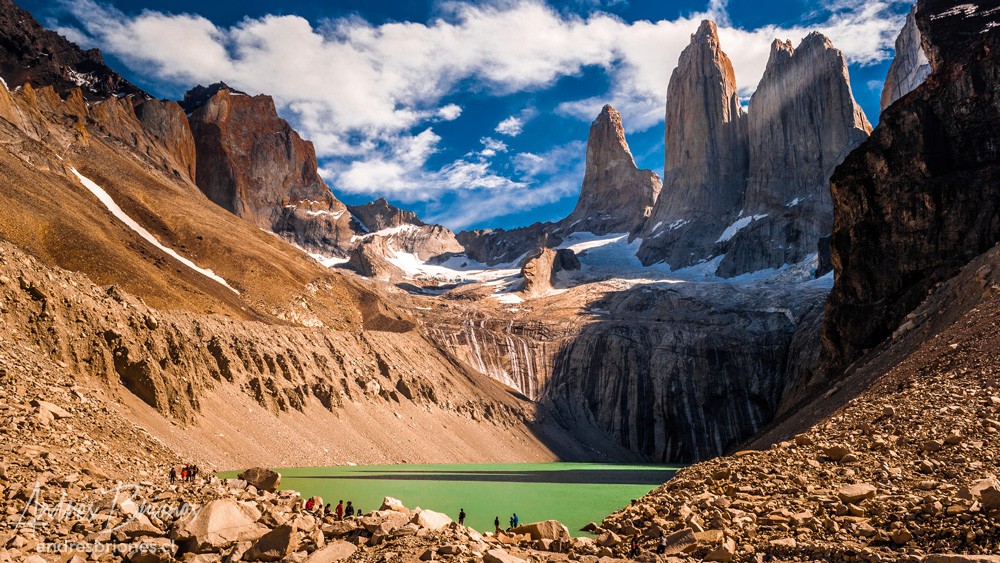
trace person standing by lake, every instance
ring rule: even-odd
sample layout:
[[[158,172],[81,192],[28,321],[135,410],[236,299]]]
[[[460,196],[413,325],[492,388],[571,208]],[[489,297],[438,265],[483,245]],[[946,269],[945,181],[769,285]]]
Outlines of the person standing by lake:
[[[346,517],[350,517],[354,516],[355,512],[355,509],[353,505],[352,506],[352,501],[349,500],[344,510],[344,514]]]
[[[495,530],[495,534],[499,534],[501,532],[499,516],[496,516],[494,522]]]
[[[343,520],[344,512],[344,507],[343,500],[342,501],[341,499],[336,507],[336,515],[338,520]]]
[[[511,528],[515,528],[518,527],[518,523],[519,521],[518,517],[516,513],[513,513],[510,519]]]
[[[466,512],[465,514],[464,508],[460,508],[459,516],[458,517],[458,521],[459,525],[464,527],[465,517],[466,519]]]

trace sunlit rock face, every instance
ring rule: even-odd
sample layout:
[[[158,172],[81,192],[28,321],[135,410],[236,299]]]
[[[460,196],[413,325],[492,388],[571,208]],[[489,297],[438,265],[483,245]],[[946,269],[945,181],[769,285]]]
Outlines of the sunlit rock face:
[[[889,68],[881,96],[880,107],[883,111],[895,101],[913,90],[922,83],[931,72],[930,64],[922,48],[920,32],[915,19],[916,6],[914,5],[908,14],[904,25],[895,42],[895,55]]]

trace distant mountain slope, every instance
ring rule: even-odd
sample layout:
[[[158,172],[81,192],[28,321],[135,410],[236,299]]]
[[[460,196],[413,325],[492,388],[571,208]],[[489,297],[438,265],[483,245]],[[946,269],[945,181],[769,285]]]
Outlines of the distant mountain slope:
[[[0,0],[0,74],[12,89],[26,83],[37,86],[53,86],[62,97],[77,87],[81,89],[85,98],[89,100],[99,100],[114,96],[134,96],[138,98],[149,98],[147,94],[107,67],[99,50],[93,49],[85,51],[56,32],[44,28],[33,17],[10,0]]]

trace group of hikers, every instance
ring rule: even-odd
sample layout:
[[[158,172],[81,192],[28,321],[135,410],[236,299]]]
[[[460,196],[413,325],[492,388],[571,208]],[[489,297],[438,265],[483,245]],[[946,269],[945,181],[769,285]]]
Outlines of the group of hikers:
[[[506,531],[509,531],[519,526],[519,519],[516,513],[513,513],[509,520],[508,519],[509,526]],[[501,532],[499,516],[496,516],[494,522],[495,530],[496,534]]]
[[[334,516],[339,520],[346,518],[357,516],[359,517],[363,515],[360,509],[356,508],[351,501],[347,501],[346,506],[343,500],[339,501],[336,507],[332,508],[330,503],[323,504],[319,497],[312,497],[305,501],[305,510],[321,517],[327,517]]]
[[[171,467],[169,474],[169,482],[172,484],[178,481],[183,482],[192,483],[196,481],[196,479],[200,472],[199,468],[194,465],[184,465],[178,474],[177,467]]]

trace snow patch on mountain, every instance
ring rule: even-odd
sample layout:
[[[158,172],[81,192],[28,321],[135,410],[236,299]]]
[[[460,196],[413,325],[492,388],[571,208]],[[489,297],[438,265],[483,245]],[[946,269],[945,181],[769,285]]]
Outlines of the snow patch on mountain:
[[[200,267],[188,259],[182,256],[172,249],[162,244],[149,232],[123,211],[120,207],[106,191],[97,184],[74,169],[70,168],[72,172],[87,189],[118,219],[145,240],[191,269],[208,278],[222,285],[239,296],[239,291],[229,285],[227,281],[213,272],[212,270]]]
[[[760,214],[762,215],[757,215],[742,217],[738,219],[732,224],[725,229],[716,242],[717,244],[725,242],[729,240],[741,230],[757,220],[767,217],[767,214]]]

